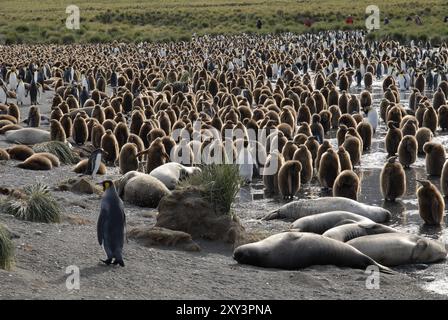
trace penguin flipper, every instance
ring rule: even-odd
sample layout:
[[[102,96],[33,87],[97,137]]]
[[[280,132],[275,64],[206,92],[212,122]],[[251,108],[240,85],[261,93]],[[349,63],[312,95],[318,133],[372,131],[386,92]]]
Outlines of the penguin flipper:
[[[97,236],[99,244],[100,245],[102,245],[103,244],[104,236],[103,232],[104,230],[105,217],[106,213],[104,210],[105,209],[101,209],[97,224]]]

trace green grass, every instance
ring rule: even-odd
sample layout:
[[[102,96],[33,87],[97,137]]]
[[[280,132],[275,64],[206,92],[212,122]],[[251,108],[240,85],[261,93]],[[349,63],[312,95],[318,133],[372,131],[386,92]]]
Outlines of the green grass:
[[[61,162],[65,164],[77,164],[80,160],[79,156],[72,152],[70,148],[64,143],[59,141],[49,141],[51,142],[46,142],[35,145],[33,149],[36,153],[43,152],[47,152],[52,154],[58,157]]]
[[[361,0],[357,1],[327,0],[316,1],[306,0],[166,0],[135,0],[95,1],[79,0],[75,2],[68,0],[3,0],[0,12],[0,35],[6,43],[34,43],[38,42],[67,44],[75,42],[108,42],[115,40],[127,42],[189,40],[193,33],[202,34],[232,34],[245,32],[270,33],[317,31],[332,29],[356,29],[365,28],[365,8],[372,3],[380,7],[381,21],[387,16],[391,19],[391,23],[375,32],[373,37],[384,37],[389,36],[395,39],[426,39],[447,40],[448,25],[442,21],[448,10],[448,2],[444,0],[413,1],[405,0]],[[68,16],[65,12],[66,7],[74,3],[80,7],[81,25],[80,30],[69,30],[65,28],[65,21]],[[405,17],[419,14],[425,24],[417,26],[412,22],[406,22]],[[348,13],[356,18],[353,26],[345,25],[344,20]],[[315,23],[311,28],[304,27],[303,22],[306,18],[314,19]],[[263,28],[259,31],[255,25],[258,18],[263,20]]]
[[[180,182],[178,189],[187,188],[190,186],[198,187],[202,192],[204,197],[208,199],[214,206],[216,210],[215,211],[219,213],[230,214],[230,210],[233,203],[242,183],[242,180],[239,174],[238,166],[231,164],[211,164],[203,167],[201,173],[195,174]]]
[[[14,197],[9,197],[2,205],[2,209],[4,213],[12,215],[19,219],[35,222],[53,223],[60,222],[61,219],[60,214],[60,207],[50,192],[47,186],[40,183],[37,183],[33,185],[25,187],[24,190],[26,197],[25,199],[18,199]]]
[[[0,224],[0,269],[9,270],[11,270],[14,265],[14,245],[10,238],[9,234],[4,227]]]

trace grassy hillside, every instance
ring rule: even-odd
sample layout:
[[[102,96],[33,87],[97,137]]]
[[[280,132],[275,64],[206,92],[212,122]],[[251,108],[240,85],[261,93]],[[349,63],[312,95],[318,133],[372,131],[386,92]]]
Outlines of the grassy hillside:
[[[93,1],[81,0],[2,0],[0,4],[0,38],[7,43],[34,42],[68,43],[75,42],[105,42],[115,40],[131,42],[136,41],[162,41],[190,39],[193,33],[204,34],[253,32],[276,33],[287,31],[298,32],[332,29],[365,28],[365,6],[375,3],[381,9],[381,20],[388,16],[392,22],[386,26],[382,25],[380,31],[375,32],[375,36],[389,35],[396,39],[405,39],[414,38],[421,39],[434,38],[438,41],[448,39],[448,23],[443,22],[444,16],[448,14],[448,0],[375,0],[344,1],[338,0],[209,0],[135,0],[131,1],[119,0],[97,0]],[[67,6],[74,3],[79,6],[81,14],[81,30],[69,30],[65,28],[66,15],[65,10]],[[418,26],[413,22],[405,22],[406,16],[419,14],[423,21],[423,26]],[[343,22],[348,14],[354,15],[355,21],[354,26],[348,26]],[[305,27],[303,22],[307,17],[316,21],[311,28]],[[259,17],[264,23],[262,29],[258,30],[255,25]]]

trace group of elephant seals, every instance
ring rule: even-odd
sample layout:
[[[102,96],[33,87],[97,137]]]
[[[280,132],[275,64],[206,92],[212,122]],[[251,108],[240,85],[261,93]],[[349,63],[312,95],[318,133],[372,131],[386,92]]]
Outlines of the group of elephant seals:
[[[351,199],[340,197],[322,197],[324,198],[312,199],[301,199],[297,201],[294,201],[284,205],[278,209],[271,212],[263,218],[264,220],[281,219],[287,219],[292,220],[315,214],[332,211],[346,211],[366,217],[375,222],[380,223],[387,222],[391,216],[391,212],[383,208],[367,205]]]
[[[251,265],[268,268],[276,268],[290,270],[302,269],[314,265],[333,265],[341,267],[348,267],[360,269],[365,269],[371,265],[376,265],[383,273],[394,273],[388,268],[381,265],[368,256],[364,254],[348,244],[319,235],[311,233],[293,232],[286,232],[273,235],[263,240],[253,243],[242,245],[235,249],[233,256],[238,263]]]
[[[347,244],[357,249],[361,252],[370,257],[379,263],[388,266],[394,266],[406,264],[428,263],[432,263],[440,261],[446,258],[447,252],[444,244],[440,242],[415,235],[397,232],[393,233],[370,235],[361,237],[348,241]]]

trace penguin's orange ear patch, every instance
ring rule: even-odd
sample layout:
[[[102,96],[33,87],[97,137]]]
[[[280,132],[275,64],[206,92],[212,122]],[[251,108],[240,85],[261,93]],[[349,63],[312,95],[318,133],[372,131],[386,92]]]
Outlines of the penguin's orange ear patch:
[[[104,181],[103,183],[103,187],[104,191],[108,189],[111,185],[111,182],[109,181]]]

